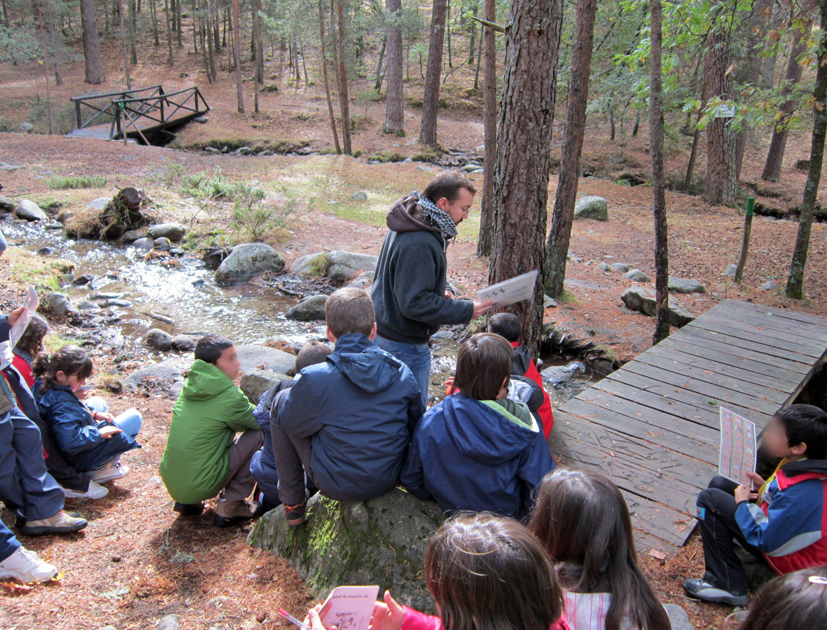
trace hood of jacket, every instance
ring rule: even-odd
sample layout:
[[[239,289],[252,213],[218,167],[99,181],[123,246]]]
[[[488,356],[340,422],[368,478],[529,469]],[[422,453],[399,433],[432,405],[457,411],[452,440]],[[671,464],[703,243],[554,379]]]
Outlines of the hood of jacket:
[[[65,399],[70,395],[72,401],[76,400],[80,403],[71,388],[72,387],[53,384],[44,392],[40,391],[44,381],[39,377],[32,388],[32,392],[38,405],[48,408],[58,400]]]
[[[226,390],[235,386],[231,379],[216,366],[197,358],[190,369],[182,393],[185,398],[192,400],[207,400],[217,396]]]
[[[434,233],[441,239],[438,229],[433,226],[431,222],[424,214],[423,209],[418,205],[416,197],[408,196],[396,201],[391,208],[386,218],[387,227],[396,232],[407,232],[424,231]]]
[[[493,465],[513,459],[535,440],[540,428],[532,418],[533,427],[530,428],[503,408],[496,404],[492,406],[466,396],[462,392],[447,397],[441,404],[446,433],[460,452],[471,459]]]
[[[359,333],[351,333],[340,336],[337,340],[334,352],[327,357],[327,362],[332,363],[341,374],[356,386],[368,393],[378,393],[386,390],[398,382],[401,363],[374,345],[367,336]]]
[[[808,478],[827,477],[827,460],[803,459],[785,464],[780,470],[786,478],[793,478],[788,482],[791,484],[798,480],[794,479],[803,475],[808,475]]]

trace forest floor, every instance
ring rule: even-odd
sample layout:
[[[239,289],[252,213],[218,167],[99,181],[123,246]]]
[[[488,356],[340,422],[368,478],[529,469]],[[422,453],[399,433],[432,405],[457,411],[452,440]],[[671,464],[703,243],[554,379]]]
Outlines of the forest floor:
[[[61,581],[24,592],[0,588],[0,627],[69,629],[146,628],[166,614],[180,614],[183,628],[281,628],[275,613],[280,606],[300,615],[311,599],[299,576],[281,559],[246,546],[247,527],[220,531],[209,524],[210,512],[194,520],[177,519],[157,473],[173,402],[159,395],[106,395],[115,413],[135,405],[144,415],[143,448],[124,457],[133,470],[101,501],[68,501],[67,506],[91,520],[87,531],[68,537],[26,538],[22,541],[66,572]],[[384,234],[384,215],[393,200],[424,185],[438,170],[436,166],[414,162],[369,164],[365,158],[391,152],[405,158],[425,152],[415,140],[420,110],[406,108],[407,139],[382,135],[383,104],[352,105],[359,118],[353,143],[363,158],[327,155],[243,157],[32,134],[0,133],[0,161],[24,168],[0,172],[4,196],[23,197],[69,212],[82,210],[90,200],[131,184],[148,192],[158,219],[189,222],[203,245],[217,227],[227,223],[230,207],[202,211],[181,189],[180,174],[164,182],[172,163],[188,173],[212,173],[217,166],[228,179],[259,183],[286,209],[282,227],[265,237],[291,261],[304,253],[337,248],[378,254]],[[610,222],[577,221],[573,229],[566,287],[570,298],[545,312],[546,319],[593,340],[626,361],[651,346],[653,319],[626,310],[619,297],[633,283],[618,273],[598,271],[599,262],[624,262],[654,277],[651,188],[618,184],[624,173],[648,178],[647,138],[622,135],[612,142],[604,122],[589,126],[582,168],[593,175],[581,179],[579,192],[608,198]],[[703,281],[709,293],[678,298],[696,316],[726,297],[827,316],[827,274],[824,223],[814,226],[806,278],[806,300],[791,301],[782,294],[798,225],[793,221],[756,217],[744,282],[738,286],[722,271],[738,258],[744,217],[738,209],[708,205],[698,196],[668,192],[670,274]],[[266,83],[279,83],[279,92],[261,92],[261,114],[237,114],[233,79],[225,72],[210,86],[199,69],[200,58],[188,53],[174,68],[164,67],[162,52],[154,51],[133,72],[134,85],[164,84],[167,91],[197,83],[212,107],[207,125],[191,124],[177,136],[179,147],[198,142],[308,141],[315,150],[331,148],[326,108],[318,85],[304,90],[291,88],[274,74]],[[723,628],[729,609],[692,602],[683,595],[681,580],[702,574],[702,553],[696,536],[684,548],[665,558],[644,554],[640,561],[662,600],[684,606],[696,628]],[[38,132],[43,130],[44,81],[34,78],[37,67],[0,66],[0,106],[3,122],[13,129],[34,116]],[[441,146],[470,154],[482,154],[482,129],[479,98],[452,87],[438,125]],[[767,145],[763,139],[751,139],[741,177],[748,192],[760,191],[759,200],[785,208],[799,203],[806,174],[786,166],[779,184],[757,183]],[[468,296],[487,283],[487,261],[477,258],[474,247],[479,220],[474,215],[461,226],[459,241],[449,249],[450,275]],[[36,258],[0,257],[0,296],[4,309],[18,302],[24,288],[24,271]],[[67,97],[90,91],[82,82],[82,63],[64,67],[65,86],[52,88],[55,118],[65,121]],[[54,190],[46,185],[50,176],[105,175],[107,184],[96,189]],[[668,140],[667,170],[680,180],[692,139],[678,134]],[[108,52],[106,91],[123,86],[118,49]],[[793,137],[788,146],[786,164],[808,157],[805,137]],[[354,81],[353,94],[367,89],[369,80]],[[558,177],[554,172],[549,185],[550,208]],[[251,83],[246,83],[247,110],[252,110]],[[772,279],[778,288],[763,292],[759,287]],[[410,92],[421,94],[420,81],[410,82]],[[559,156],[560,130],[555,131],[555,154]],[[357,191],[367,192],[368,200],[351,199]],[[105,356],[95,356],[100,368],[108,369]],[[58,325],[57,332],[71,337],[71,330]],[[149,357],[137,355],[133,363],[150,362]],[[470,176],[481,186],[483,175]]]

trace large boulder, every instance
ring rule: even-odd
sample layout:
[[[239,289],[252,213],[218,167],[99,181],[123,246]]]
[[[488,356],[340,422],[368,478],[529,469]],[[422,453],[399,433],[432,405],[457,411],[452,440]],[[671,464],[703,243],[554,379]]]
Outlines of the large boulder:
[[[381,592],[389,588],[396,599],[415,609],[433,613],[434,605],[422,577],[424,557],[430,535],[440,526],[445,518],[436,503],[422,501],[397,488],[382,497],[359,503],[337,502],[317,494],[308,501],[308,518],[306,526],[288,529],[282,509],[272,510],[263,516],[248,536],[248,544],[271,551],[286,559],[300,574],[316,598],[324,598],[333,587],[344,584],[379,584]]]
[[[239,386],[242,391],[253,404],[257,405],[260,397],[272,387],[288,377],[285,375],[269,370],[253,368],[245,371],[240,380]]]
[[[55,292],[45,294],[40,299],[40,305],[38,310],[43,311],[58,316],[64,316],[80,312],[66,295]]]
[[[150,365],[134,372],[124,379],[123,383],[127,390],[133,391],[140,390],[163,393],[170,398],[176,398],[183,387],[184,383],[183,371],[187,368],[182,362],[174,360],[158,364]]]
[[[161,351],[168,351],[172,349],[172,336],[167,332],[161,329],[153,328],[146,333],[144,340],[145,345],[153,349]]]
[[[246,282],[266,272],[281,272],[286,264],[283,257],[271,247],[262,243],[248,243],[235,246],[229,256],[221,263],[216,272],[215,277],[216,283],[220,286],[226,286]]]
[[[323,321],[326,319],[325,306],[328,296],[320,294],[305,298],[297,304],[290,308],[285,314],[286,318],[299,321]]]
[[[280,374],[292,374],[295,367],[296,356],[287,352],[266,346],[251,344],[236,345],[236,348],[241,365],[241,370],[247,371],[253,368],[265,369],[276,372]]]
[[[154,239],[161,238],[166,238],[173,242],[180,241],[187,232],[187,228],[183,225],[179,223],[165,223],[151,226],[148,231],[148,236]]]
[[[302,256],[294,261],[291,265],[291,272],[301,274],[308,274],[314,276],[324,276],[327,272],[327,260],[325,252],[317,252]]]
[[[621,296],[623,303],[631,310],[643,313],[650,316],[655,316],[656,312],[656,293],[654,289],[638,286],[634,286],[625,290]],[[674,299],[669,299],[670,324],[680,328],[693,320],[694,316]]]
[[[696,279],[685,279],[672,276],[669,276],[668,281],[668,290],[671,292],[683,294],[700,293],[705,293],[706,289],[702,282]]]
[[[35,203],[27,199],[21,199],[18,203],[14,211],[16,216],[27,221],[36,221],[45,220],[48,218],[45,212]]]
[[[7,213],[13,212],[16,207],[16,202],[9,198],[4,196],[0,195],[0,212]]]
[[[364,271],[375,271],[378,263],[378,256],[373,255],[349,252],[340,250],[334,250],[327,254],[326,259],[328,264],[327,269],[327,277],[332,283],[340,285],[345,283],[358,273]]]
[[[591,219],[601,221],[609,221],[607,199],[597,196],[586,195],[577,199],[574,212],[574,219]]]
[[[633,281],[647,283],[651,281],[649,277],[645,273],[639,269],[632,269],[627,272],[624,275],[625,278]]]

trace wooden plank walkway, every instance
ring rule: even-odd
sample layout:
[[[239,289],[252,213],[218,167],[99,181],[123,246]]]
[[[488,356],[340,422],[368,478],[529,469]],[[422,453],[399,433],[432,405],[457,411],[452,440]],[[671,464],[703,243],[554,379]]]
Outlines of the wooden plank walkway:
[[[164,129],[173,129],[207,113],[207,110],[192,112],[184,112],[166,121],[162,124],[150,119],[144,118],[138,119],[134,125],[127,123],[126,136],[130,138],[139,139],[140,135],[136,127],[145,135]],[[111,124],[104,124],[75,129],[66,135],[69,137],[77,137],[92,138],[104,140],[122,140],[122,135],[115,132],[116,137],[111,137]]]
[[[656,346],[648,350],[555,411],[555,421],[550,443],[557,461],[575,468],[593,468],[608,474],[622,490],[631,510],[639,550],[651,548],[668,551],[684,544],[694,528],[695,501],[698,493],[717,472],[720,404],[753,420],[762,430],[779,407],[793,401],[827,357],[827,319],[726,299]]]

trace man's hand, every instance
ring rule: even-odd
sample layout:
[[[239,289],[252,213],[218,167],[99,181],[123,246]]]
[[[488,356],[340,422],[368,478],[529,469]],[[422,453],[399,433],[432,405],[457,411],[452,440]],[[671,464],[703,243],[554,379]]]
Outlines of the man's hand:
[[[384,603],[380,602],[375,602],[374,609],[369,628],[371,630],[401,630],[404,617],[404,611],[400,605],[392,598],[390,592],[386,590],[384,594]]]
[[[24,312],[26,307],[22,306],[7,314],[7,318],[8,324],[11,326],[15,325]]]
[[[450,289],[446,289],[444,295],[445,298],[448,299],[454,299],[454,293]]]
[[[99,429],[100,436],[106,439],[111,439],[114,435],[119,433],[123,433],[122,429],[112,425],[108,425]]]
[[[482,302],[474,301],[473,304],[474,308],[473,310],[472,319],[478,318],[483,314],[490,310],[494,305],[494,300],[487,300]]]

